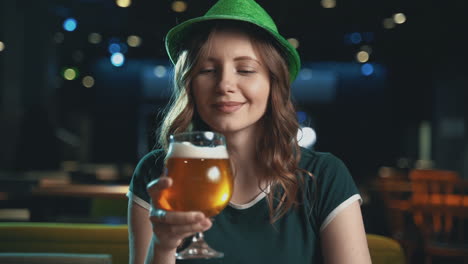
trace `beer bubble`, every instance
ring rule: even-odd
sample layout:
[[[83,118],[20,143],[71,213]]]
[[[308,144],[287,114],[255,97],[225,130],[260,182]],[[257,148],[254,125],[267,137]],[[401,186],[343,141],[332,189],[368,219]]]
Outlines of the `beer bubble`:
[[[210,168],[209,167],[207,174],[208,179],[213,182],[218,182],[220,179],[221,173],[218,167],[214,166]]]

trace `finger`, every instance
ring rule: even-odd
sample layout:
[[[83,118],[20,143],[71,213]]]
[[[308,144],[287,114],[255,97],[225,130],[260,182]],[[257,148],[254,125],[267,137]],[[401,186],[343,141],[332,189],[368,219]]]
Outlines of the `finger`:
[[[147,189],[149,193],[154,193],[170,187],[172,184],[172,179],[168,177],[163,176],[159,178],[150,182],[147,186]]]
[[[177,239],[186,237],[194,234],[198,232],[202,232],[208,230],[212,225],[210,220],[206,218],[202,221],[195,223],[187,225],[180,225],[162,224],[159,226],[154,228],[154,232],[157,233],[162,237],[175,238]]]
[[[199,212],[173,212],[167,211],[164,217],[162,217],[158,214],[157,210],[153,210],[152,209],[150,218],[152,222],[156,223],[160,223],[178,225],[186,225],[191,224],[202,221],[206,218],[203,213]]]

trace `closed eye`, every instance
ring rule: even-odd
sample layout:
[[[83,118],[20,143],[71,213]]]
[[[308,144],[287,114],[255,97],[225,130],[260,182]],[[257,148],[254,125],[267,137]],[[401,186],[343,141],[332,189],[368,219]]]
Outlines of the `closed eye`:
[[[216,70],[213,68],[204,68],[206,69],[201,69],[200,72],[202,74],[210,73],[214,73]]]
[[[248,75],[256,73],[256,71],[250,70],[238,70],[238,74],[239,73],[243,75]]]

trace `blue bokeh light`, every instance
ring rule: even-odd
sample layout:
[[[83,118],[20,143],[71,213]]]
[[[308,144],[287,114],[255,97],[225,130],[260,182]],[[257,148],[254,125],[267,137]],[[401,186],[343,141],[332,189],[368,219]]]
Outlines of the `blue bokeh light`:
[[[109,45],[108,50],[111,54],[117,53],[121,52],[121,46],[117,43],[113,43]]]
[[[77,27],[77,21],[73,18],[68,18],[63,22],[63,26],[64,30],[69,31],[69,32],[74,31]]]
[[[298,122],[301,124],[305,122],[307,118],[307,114],[306,113],[302,111],[298,111],[296,114],[297,116]]]
[[[125,61],[125,56],[121,53],[117,52],[113,54],[110,59],[113,66],[119,67],[123,65]]]
[[[366,76],[369,76],[373,74],[374,72],[374,68],[371,63],[366,63],[361,66],[361,73]]]
[[[362,37],[360,33],[359,32],[355,32],[350,34],[350,39],[353,44],[358,44],[362,42]]]

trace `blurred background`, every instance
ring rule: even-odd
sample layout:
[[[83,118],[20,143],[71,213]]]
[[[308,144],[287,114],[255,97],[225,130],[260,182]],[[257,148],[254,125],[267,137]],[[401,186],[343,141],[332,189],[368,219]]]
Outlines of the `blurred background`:
[[[159,111],[167,104],[171,89],[172,68],[164,49],[164,36],[169,29],[181,21],[203,14],[216,0],[181,1],[163,0],[0,0],[0,204],[3,218],[21,221],[125,222],[124,194],[137,161],[155,146],[155,131],[160,120]],[[298,49],[303,64],[297,80],[293,84],[293,98],[297,104],[298,118],[304,128],[301,144],[315,150],[334,153],[347,164],[365,199],[363,209],[367,232],[391,235],[390,227],[385,224],[381,198],[374,184],[384,166],[407,172],[414,169],[454,170],[462,179],[468,179],[467,103],[468,84],[467,69],[467,5],[465,1],[384,0],[380,1],[300,0],[278,1],[257,0],[275,19],[280,32]],[[53,187],[60,184],[79,185],[71,189]],[[99,203],[111,198],[116,208]],[[92,193],[73,193],[81,187]]]

